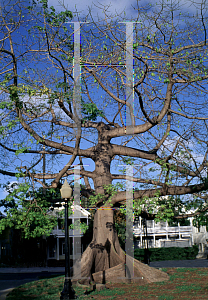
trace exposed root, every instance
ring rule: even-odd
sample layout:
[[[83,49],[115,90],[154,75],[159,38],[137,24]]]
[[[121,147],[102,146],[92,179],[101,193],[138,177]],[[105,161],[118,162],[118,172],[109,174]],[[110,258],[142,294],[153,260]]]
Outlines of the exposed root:
[[[90,244],[85,251],[82,256],[81,263],[81,275],[76,271],[76,267],[80,265],[80,261],[77,261],[74,267],[75,272],[72,281],[73,285],[77,282],[90,286],[91,283],[102,284],[113,282],[136,282],[139,284],[143,284],[147,283],[164,281],[169,279],[168,274],[159,270],[148,266],[133,258],[125,254],[124,250],[120,251],[120,257],[114,247],[112,242],[108,241],[108,244],[104,246],[93,243]],[[128,265],[133,271],[133,276],[131,279],[130,272]]]

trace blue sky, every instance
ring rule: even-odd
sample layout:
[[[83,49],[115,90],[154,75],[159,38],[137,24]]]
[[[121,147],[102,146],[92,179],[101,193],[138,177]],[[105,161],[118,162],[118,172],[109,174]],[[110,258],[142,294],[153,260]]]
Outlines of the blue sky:
[[[104,0],[100,1],[94,0],[83,0],[79,1],[63,0],[49,0],[48,2],[49,6],[54,6],[58,10],[62,8],[61,4],[64,3],[65,7],[72,11],[75,16],[77,11],[81,16],[86,14],[89,7],[93,15],[96,19],[97,14],[102,17],[102,14],[100,8],[106,7],[109,14],[113,14],[125,12],[127,18],[137,16],[137,11],[133,8],[137,8],[137,2],[139,6],[147,5],[147,3],[155,4],[156,3],[158,4],[162,1],[152,0],[147,1],[145,0],[119,0],[121,1],[115,0]],[[194,12],[199,8],[199,4],[202,0],[198,0],[192,1],[195,3],[190,4],[190,1],[184,0],[179,0],[180,4],[184,11]],[[169,3],[173,0],[167,0],[167,3]]]

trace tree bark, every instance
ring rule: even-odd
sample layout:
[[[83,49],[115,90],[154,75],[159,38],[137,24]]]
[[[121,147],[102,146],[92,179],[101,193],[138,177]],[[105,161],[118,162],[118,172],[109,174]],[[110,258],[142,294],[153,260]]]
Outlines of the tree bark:
[[[133,264],[133,258],[125,254],[120,245],[115,227],[114,214],[114,210],[108,204],[100,203],[100,208],[97,204],[97,209],[94,216],[93,233],[93,239],[82,255],[81,262],[81,276],[86,278],[79,280],[78,276],[75,272],[73,282],[74,283],[78,282],[84,284],[88,284],[91,282],[99,283],[116,282],[128,282],[126,275],[127,270],[125,271],[127,261]],[[94,186],[96,194],[105,194],[104,185],[108,185],[111,184],[113,179],[110,170],[111,161],[114,154],[112,150],[112,146],[108,137],[108,127],[101,122],[98,127],[98,143],[94,148],[94,155],[93,159],[95,163],[95,168],[93,175]],[[168,280],[169,276],[165,273],[156,269],[150,267],[134,259],[134,277],[138,277],[135,279],[130,279],[138,282],[141,284],[159,281]],[[73,269],[76,270],[76,265]]]
[[[79,283],[84,284],[96,283],[123,282],[136,282],[139,284],[168,280],[169,276],[165,273],[157,269],[148,266],[134,259],[134,278],[128,279],[125,271],[126,259],[133,264],[133,258],[125,255],[125,253],[120,246],[116,230],[114,224],[114,211],[105,207],[101,207],[96,212],[94,217],[93,236],[92,241],[82,255],[81,262],[81,276],[86,278],[84,279],[77,278],[77,274],[74,274],[73,284]]]

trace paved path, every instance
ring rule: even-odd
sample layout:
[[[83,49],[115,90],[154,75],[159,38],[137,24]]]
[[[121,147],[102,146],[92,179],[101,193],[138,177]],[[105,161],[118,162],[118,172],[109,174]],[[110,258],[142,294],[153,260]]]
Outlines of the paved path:
[[[0,274],[5,273],[44,273],[53,273],[53,272],[57,273],[61,272],[61,273],[65,271],[65,268],[63,267],[34,267],[32,268],[0,268]]]
[[[45,277],[49,276],[53,274],[64,274],[64,266],[59,268],[0,268],[0,300],[5,300],[8,293],[13,290],[13,288],[17,287],[25,283],[33,281],[38,280],[40,276]],[[180,268],[178,267],[189,268],[200,268],[204,267],[208,268],[208,259],[194,259],[196,260],[191,260],[169,261],[162,261],[150,262],[150,267],[161,268],[166,268],[173,267]]]
[[[13,288],[17,287],[28,282],[39,280],[39,278],[48,277],[55,274],[60,275],[58,274],[63,275],[65,269],[63,268],[0,268],[0,300],[4,300],[6,299],[6,295],[13,290]]]

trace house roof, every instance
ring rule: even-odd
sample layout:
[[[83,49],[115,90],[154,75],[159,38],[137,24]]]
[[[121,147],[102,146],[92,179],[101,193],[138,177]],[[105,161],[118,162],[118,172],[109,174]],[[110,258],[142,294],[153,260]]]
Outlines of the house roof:
[[[69,216],[70,219],[77,218],[86,218],[90,217],[90,213],[86,210],[80,206],[78,205],[72,205],[71,208],[73,209],[73,213]],[[62,208],[56,208],[52,211],[48,211],[48,214],[55,216],[57,216],[59,211],[64,209],[64,207],[60,207]]]
[[[75,217],[79,218],[80,216],[80,218],[83,217],[85,218],[90,216],[90,213],[86,210],[80,206],[78,205],[72,205],[71,207],[73,210],[73,214],[68,218],[75,218]]]

